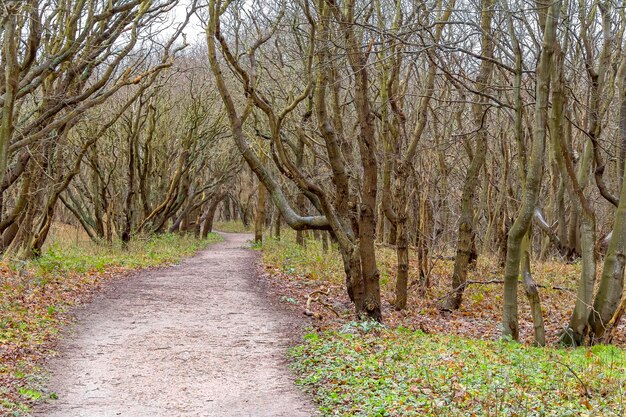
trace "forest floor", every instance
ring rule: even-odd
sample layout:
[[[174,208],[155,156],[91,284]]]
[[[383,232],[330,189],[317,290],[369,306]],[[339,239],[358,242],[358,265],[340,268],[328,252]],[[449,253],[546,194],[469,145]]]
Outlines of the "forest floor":
[[[261,247],[267,280],[285,305],[314,318],[312,331],[301,345],[291,351],[301,384],[312,390],[324,416],[526,416],[626,416],[626,330],[623,322],[614,339],[615,346],[599,346],[570,349],[557,346],[558,333],[567,322],[573,306],[580,265],[553,261],[533,263],[533,271],[541,292],[548,347],[532,348],[532,324],[526,299],[521,288],[519,295],[522,344],[501,340],[500,316],[502,308],[501,269],[494,258],[480,257],[477,265],[469,274],[469,279],[477,283],[467,287],[462,308],[454,312],[442,312],[439,308],[451,285],[453,261],[444,256],[431,259],[430,287],[425,291],[417,285],[415,254],[411,254],[409,303],[406,310],[399,312],[392,307],[396,269],[395,250],[385,245],[377,247],[377,259],[381,278],[384,324],[355,321],[353,307],[345,294],[343,266],[337,251],[332,248],[325,254],[320,241],[309,238],[305,249],[294,243],[294,232],[284,230],[281,239],[267,238]]]
[[[261,416],[309,417],[316,414],[315,408],[296,386],[287,366],[286,352],[303,321],[276,307],[279,302],[267,296],[257,279],[258,265],[256,253],[244,247],[251,235],[223,234],[224,241],[174,267],[138,273],[131,279],[116,282],[77,313],[77,323],[59,345],[59,356],[49,362],[51,377],[47,385],[54,398],[35,407],[33,415],[50,417],[149,416]]]

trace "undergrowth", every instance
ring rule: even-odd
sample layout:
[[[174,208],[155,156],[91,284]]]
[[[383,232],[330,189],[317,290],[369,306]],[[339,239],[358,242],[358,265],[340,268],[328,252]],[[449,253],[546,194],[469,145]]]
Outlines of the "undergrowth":
[[[481,257],[468,279],[489,284],[468,286],[461,310],[444,314],[438,309],[439,301],[450,291],[453,260],[447,257],[433,258],[429,289],[422,289],[417,284],[415,253],[411,253],[409,302],[406,310],[399,312],[392,307],[396,270],[394,249],[384,245],[377,247],[377,261],[381,276],[381,295],[386,326],[372,326],[367,323],[355,323],[352,308],[345,294],[343,266],[336,250],[322,251],[320,242],[309,239],[305,248],[295,245],[293,233],[287,231],[281,240],[266,239],[262,247],[264,264],[284,299],[304,309],[311,294],[319,294],[323,288],[325,304],[313,303],[317,332],[308,335],[303,343],[291,351],[300,383],[314,393],[324,416],[556,416],[626,416],[626,351],[616,346],[599,346],[572,350],[555,347],[558,332],[571,315],[580,263],[566,264],[553,261],[533,263],[533,271],[540,288],[545,315],[547,335],[553,346],[545,348],[531,347],[532,323],[528,306],[520,284],[520,325],[524,343],[500,341],[502,288],[498,281],[502,271],[495,258]],[[326,305],[331,305],[342,316],[338,319]],[[624,346],[623,334],[615,339],[619,346]]]
[[[240,221],[219,221],[214,223],[214,229],[224,232],[231,233],[249,233],[254,230],[252,225],[246,226]]]
[[[346,331],[347,325],[342,331],[308,334],[305,343],[291,350],[296,370],[300,376],[299,383],[313,390],[324,416],[402,416],[624,416],[626,412],[626,352],[610,345],[574,350],[529,347],[513,342],[472,340],[446,335],[430,335],[402,328],[367,331],[356,327]]]
[[[7,259],[0,263],[0,415],[21,415],[27,411],[30,403],[42,398],[40,364],[41,360],[50,350],[56,335],[63,324],[68,321],[67,310],[71,306],[84,301],[108,279],[135,270],[175,263],[214,242],[221,240],[219,235],[211,233],[207,240],[199,240],[191,236],[164,234],[148,238],[137,238],[130,243],[126,251],[119,242],[110,245],[70,239],[65,237],[57,238],[46,247],[40,257],[32,260],[22,261]]]
[[[262,246],[263,259],[265,264],[275,266],[281,273],[304,278],[315,281],[339,283],[343,282],[343,265],[340,258],[332,248],[330,253],[324,253],[320,242],[314,241],[307,242],[307,249],[295,244],[289,238],[292,233],[288,233],[286,238],[284,237],[280,240],[272,238],[265,239]]]

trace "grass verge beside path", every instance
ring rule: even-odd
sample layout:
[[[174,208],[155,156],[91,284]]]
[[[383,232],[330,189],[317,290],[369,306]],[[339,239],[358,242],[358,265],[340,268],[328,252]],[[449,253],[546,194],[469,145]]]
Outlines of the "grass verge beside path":
[[[45,356],[50,354],[55,339],[61,327],[69,321],[68,308],[86,301],[106,281],[132,271],[175,263],[212,243],[222,240],[218,234],[211,234],[208,239],[203,241],[190,236],[166,234],[146,239],[137,238],[130,244],[128,250],[123,250],[120,244],[100,245],[90,242],[73,242],[69,239],[59,239],[48,246],[40,258],[29,261],[10,261],[0,262],[0,415],[18,416],[28,411],[29,405],[38,400],[44,395],[41,390],[42,380],[40,365]]]
[[[305,344],[291,350],[300,378],[299,383],[308,387],[314,392],[324,416],[396,416],[401,417],[424,416],[626,416],[626,352],[610,345],[576,349],[532,348],[518,343],[470,340],[452,336],[426,334],[401,328],[368,331],[366,323],[351,323],[338,332],[314,333],[306,336]]]

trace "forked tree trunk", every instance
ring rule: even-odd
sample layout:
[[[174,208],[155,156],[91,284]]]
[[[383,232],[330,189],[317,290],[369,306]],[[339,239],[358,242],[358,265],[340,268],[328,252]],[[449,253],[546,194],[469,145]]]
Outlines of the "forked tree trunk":
[[[207,239],[209,233],[213,232],[213,225],[215,214],[220,202],[225,198],[225,193],[219,193],[210,203],[205,213],[201,219],[201,230],[200,234],[202,239]]]
[[[522,281],[525,292],[531,308],[531,315],[533,322],[534,345],[539,346],[545,346],[545,329],[539,293],[537,286],[532,276],[530,261],[530,238],[528,233],[524,238],[522,245],[521,265],[522,273]]]
[[[536,72],[536,91],[534,135],[526,179],[526,185],[523,195],[522,205],[515,221],[509,232],[507,244],[504,278],[503,336],[518,340],[519,336],[518,304],[517,295],[521,255],[521,242],[528,231],[537,202],[540,190],[547,133],[546,129],[548,110],[548,103],[551,74],[552,58],[556,41],[556,30],[561,8],[561,0],[556,0],[547,7],[547,16],[540,17],[540,22],[545,22],[542,50]],[[545,5],[541,5],[540,16],[544,13]]]
[[[390,212],[387,217],[396,224],[396,242],[397,264],[396,293],[395,308],[402,311],[406,306],[408,283],[408,270],[409,260],[407,228],[408,214],[407,193],[407,183],[412,171],[413,161],[416,155],[418,145],[427,124],[429,109],[429,104],[434,92],[435,79],[437,74],[437,67],[432,61],[428,68],[423,95],[419,104],[417,120],[408,144],[405,155],[397,165],[392,196],[387,192],[383,192],[383,204],[388,204],[385,210]],[[439,23],[436,28],[434,36],[435,44],[441,39],[444,23],[449,20],[455,5],[455,0],[450,0],[443,9],[440,2],[437,8],[442,9],[438,19]],[[392,197],[392,202],[387,200]]]
[[[626,297],[624,293],[624,273],[626,262],[626,172],[624,164],[624,155],[626,155],[626,148],[622,147],[619,158],[621,164],[622,182],[618,206],[616,211],[611,241],[608,246],[599,288],[594,301],[594,309],[589,319],[593,342],[600,340],[610,341],[613,332],[624,313]],[[620,111],[620,144],[626,144],[626,56],[620,66],[619,76],[620,98],[621,102]]]
[[[564,119],[565,97],[563,87],[563,51],[559,49],[554,56],[554,64],[552,80],[552,112],[550,120],[552,145],[554,158],[563,183],[569,194],[572,206],[572,213],[576,213],[576,229],[579,223],[581,228],[577,231],[580,236],[580,240],[582,256],[582,267],[577,292],[575,306],[567,329],[561,333],[560,338],[561,343],[572,345],[578,345],[582,344],[586,330],[593,294],[596,271],[595,250],[595,216],[584,194],[580,179],[584,180],[585,171],[579,171],[578,175],[575,173],[570,152],[565,142],[563,125]],[[587,166],[586,159],[591,157],[591,153],[587,152],[581,164],[582,169]]]

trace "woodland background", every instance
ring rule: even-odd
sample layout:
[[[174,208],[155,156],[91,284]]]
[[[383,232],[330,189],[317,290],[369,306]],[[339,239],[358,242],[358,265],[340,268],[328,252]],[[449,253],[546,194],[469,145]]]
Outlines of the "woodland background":
[[[318,240],[325,260],[310,273],[321,274],[333,264],[334,292],[320,290],[329,303],[338,302],[359,318],[416,324],[430,315],[437,316],[437,329],[447,333],[459,314],[480,315],[485,308],[495,313],[467,334],[517,339],[530,337],[535,345],[558,342],[573,346],[620,341],[620,321],[625,310],[624,277],[626,238],[626,102],[625,3],[615,0],[436,0],[420,2],[397,0],[218,0],[181,2],[174,0],[2,0],[0,31],[1,52],[0,103],[0,253],[10,265],[43,257],[53,241],[54,230],[72,225],[97,246],[127,248],[134,242],[169,233],[207,238],[215,219],[254,227],[256,241],[281,238],[281,228],[296,229],[295,242],[301,247]]]

